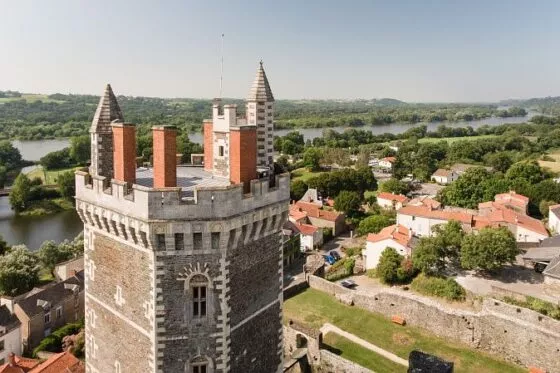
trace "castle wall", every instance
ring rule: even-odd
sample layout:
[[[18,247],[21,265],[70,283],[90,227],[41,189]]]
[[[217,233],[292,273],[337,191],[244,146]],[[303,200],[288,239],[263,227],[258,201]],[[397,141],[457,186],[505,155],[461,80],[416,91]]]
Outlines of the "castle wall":
[[[308,277],[310,287],[335,295],[343,294],[351,300],[355,306],[388,316],[398,315],[404,318],[408,324],[421,327],[441,337],[465,343],[471,347],[501,356],[507,360],[526,366],[536,366],[554,372],[560,372],[560,360],[558,356],[560,349],[560,322],[530,310],[514,306],[492,299],[485,299],[481,312],[472,312],[453,309],[431,299],[395,289],[382,289],[378,291],[355,291],[346,289],[337,284],[312,275]]]
[[[153,371],[154,354],[153,307],[152,271],[153,267],[152,255],[147,251],[139,250],[112,238],[97,230],[88,229],[85,256],[86,294],[86,354],[88,372],[112,372],[116,363],[120,364],[122,372]]]

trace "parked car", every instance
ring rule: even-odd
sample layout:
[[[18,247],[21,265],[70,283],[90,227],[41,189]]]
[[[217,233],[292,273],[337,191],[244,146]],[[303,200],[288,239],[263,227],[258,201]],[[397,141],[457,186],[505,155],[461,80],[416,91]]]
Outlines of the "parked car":
[[[340,283],[343,287],[351,289],[357,286],[357,285],[354,281],[350,279],[345,279],[347,280],[342,280]]]
[[[332,250],[334,251],[330,251],[329,254],[330,256],[334,257],[336,261],[340,260],[341,258],[340,254],[336,251]]]
[[[333,265],[336,261],[336,259],[330,255],[323,255],[323,257],[326,263],[330,264],[328,265]]]

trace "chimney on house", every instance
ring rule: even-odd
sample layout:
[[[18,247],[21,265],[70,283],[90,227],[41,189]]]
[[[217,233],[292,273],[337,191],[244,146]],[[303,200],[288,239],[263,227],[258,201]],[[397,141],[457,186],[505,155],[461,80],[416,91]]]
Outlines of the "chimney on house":
[[[176,139],[177,133],[175,126],[157,126],[152,128],[153,132],[153,170],[154,178],[153,187],[156,188],[177,187]]]
[[[250,181],[256,179],[257,175],[256,171],[257,165],[257,137],[256,126],[241,126],[230,128],[230,143],[229,147],[230,167],[230,179],[232,183],[237,184],[242,183],[245,194],[250,191]]]
[[[135,183],[136,179],[136,148],[135,125],[123,123],[124,122],[116,120],[111,123],[113,138],[113,157],[114,179],[128,183],[129,186]]]
[[[16,366],[15,358],[15,354],[12,352],[11,351],[8,355],[8,358],[9,366],[14,367]]]

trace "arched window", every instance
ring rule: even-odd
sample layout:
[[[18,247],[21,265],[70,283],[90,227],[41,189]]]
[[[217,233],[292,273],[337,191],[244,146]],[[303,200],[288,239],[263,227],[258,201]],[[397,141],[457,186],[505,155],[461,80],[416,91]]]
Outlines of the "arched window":
[[[208,281],[206,277],[202,275],[196,275],[191,278],[190,283],[190,288],[192,299],[192,316],[195,318],[202,318],[206,317],[207,313]]]
[[[199,356],[190,361],[190,370],[187,371],[190,373],[210,373],[210,371],[208,361],[206,358]]]

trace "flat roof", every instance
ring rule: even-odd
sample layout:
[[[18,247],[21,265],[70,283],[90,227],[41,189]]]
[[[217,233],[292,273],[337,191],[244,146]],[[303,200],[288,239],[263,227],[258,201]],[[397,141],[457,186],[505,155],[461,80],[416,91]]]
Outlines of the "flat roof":
[[[211,173],[206,171],[202,167],[186,166],[177,166],[177,187],[179,187],[185,192],[193,192],[195,188],[206,187],[222,187],[231,185],[229,179],[215,176]],[[136,171],[136,184],[146,187],[153,187],[153,168],[140,167]]]

